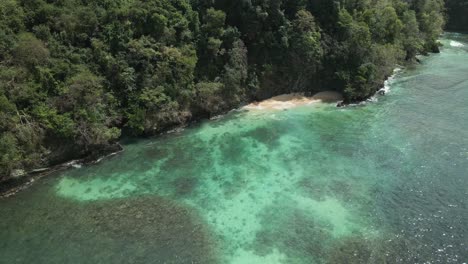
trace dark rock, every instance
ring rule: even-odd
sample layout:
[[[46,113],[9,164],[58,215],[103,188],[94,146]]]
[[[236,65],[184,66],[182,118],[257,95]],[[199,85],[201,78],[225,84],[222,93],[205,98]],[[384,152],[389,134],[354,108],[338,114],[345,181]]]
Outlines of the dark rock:
[[[347,104],[343,101],[339,102],[338,102],[336,106],[339,107],[345,107],[346,105]]]

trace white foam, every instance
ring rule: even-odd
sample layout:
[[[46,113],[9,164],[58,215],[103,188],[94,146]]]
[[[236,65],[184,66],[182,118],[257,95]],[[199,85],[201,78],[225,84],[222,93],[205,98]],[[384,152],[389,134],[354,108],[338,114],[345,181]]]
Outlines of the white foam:
[[[177,127],[166,132],[166,134],[176,133],[180,133],[180,132],[184,131],[185,128],[181,126],[182,127]]]
[[[375,95],[369,98],[366,102],[377,102],[378,100],[378,95],[385,95],[390,92],[391,84],[392,84],[397,73],[399,73],[402,69],[399,67],[398,67],[393,70],[393,74],[386,80],[385,79],[384,85],[382,88],[377,91]]]
[[[74,168],[77,168],[78,169],[82,167],[82,165],[80,164],[75,163],[75,164],[70,165]]]
[[[459,42],[451,40],[453,41],[450,42],[450,46],[455,47],[464,47],[465,45]]]
[[[65,162],[65,166],[71,166],[77,163],[77,160],[74,160],[70,161],[66,163]]]
[[[64,164],[66,167],[81,168],[82,166],[79,162],[78,160],[73,160]]]
[[[385,95],[390,92],[391,85],[397,73],[401,71],[402,70],[399,66],[393,70],[393,74],[384,82],[384,86],[380,89],[372,96],[367,99],[367,100],[359,102],[359,103],[350,104],[347,106],[359,106],[364,105],[368,103],[375,103],[379,101],[379,96]]]
[[[210,120],[216,120],[220,119],[225,115],[220,114],[222,115],[217,115],[210,118]]]

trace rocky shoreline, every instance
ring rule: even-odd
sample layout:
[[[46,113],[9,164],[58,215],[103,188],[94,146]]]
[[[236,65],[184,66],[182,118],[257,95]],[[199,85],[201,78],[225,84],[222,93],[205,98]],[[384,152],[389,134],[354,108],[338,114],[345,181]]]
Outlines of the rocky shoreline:
[[[24,175],[17,177],[11,177],[7,179],[0,182],[0,198],[10,197],[25,189],[29,187],[37,180],[50,175],[56,172],[62,171],[78,165],[90,165],[98,163],[104,159],[115,155],[124,151],[124,149],[119,143],[115,143],[98,152],[100,155],[93,154],[80,159],[73,160],[48,167],[35,169],[24,174]]]

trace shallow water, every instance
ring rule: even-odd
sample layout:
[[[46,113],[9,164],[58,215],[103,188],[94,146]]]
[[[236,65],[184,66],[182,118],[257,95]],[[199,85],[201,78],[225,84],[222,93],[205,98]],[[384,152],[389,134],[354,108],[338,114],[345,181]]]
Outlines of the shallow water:
[[[331,105],[317,103],[283,111],[237,111],[217,120],[206,122],[180,132],[153,139],[126,143],[125,152],[104,160],[96,165],[72,169],[41,180],[27,190],[7,199],[0,200],[0,263],[279,263],[468,263],[468,47],[468,35],[448,34],[441,40],[445,45],[441,53],[423,59],[422,65],[404,69],[388,84],[391,89],[388,95],[366,105],[339,109]]]

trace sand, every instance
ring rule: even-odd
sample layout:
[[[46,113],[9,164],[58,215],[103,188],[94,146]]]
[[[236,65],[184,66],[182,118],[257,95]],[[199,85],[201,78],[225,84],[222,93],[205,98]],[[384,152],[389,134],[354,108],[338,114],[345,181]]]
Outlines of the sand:
[[[244,109],[251,110],[283,110],[306,105],[322,102],[329,103],[333,103],[338,102],[344,100],[341,94],[337,92],[333,91],[323,91],[325,92],[320,92],[311,97],[308,97],[301,93],[297,93],[285,94],[273,97],[269,99],[259,102],[255,102],[248,105],[244,107]]]

